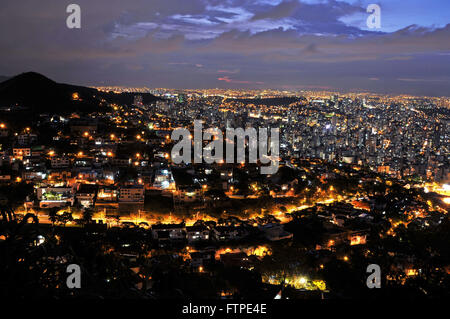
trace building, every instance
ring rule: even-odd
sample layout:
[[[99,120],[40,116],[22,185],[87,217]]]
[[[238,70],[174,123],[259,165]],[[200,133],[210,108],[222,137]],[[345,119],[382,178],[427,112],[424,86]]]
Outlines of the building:
[[[248,231],[246,231],[243,227],[225,226],[217,226],[212,230],[212,234],[214,238],[218,241],[225,241],[242,239],[248,235]]]
[[[86,133],[90,134],[94,134],[97,130],[98,123],[96,119],[72,119],[70,123],[70,130],[72,134],[75,134],[82,135]]]
[[[145,195],[145,190],[143,185],[130,185],[128,186],[123,186],[119,188],[119,202],[126,203],[131,203],[142,204],[144,203]]]
[[[186,227],[186,237],[188,241],[189,242],[206,241],[210,239],[210,231],[206,226],[202,225],[197,225],[199,226],[194,226]]]
[[[37,136],[36,134],[32,134],[28,133],[26,134],[21,134],[17,136],[17,140],[20,146],[21,145],[30,145],[37,141]]]
[[[190,202],[203,201],[203,192],[201,188],[196,185],[192,185],[194,186],[181,186],[177,187],[177,189],[173,194],[175,203],[184,202]]]
[[[39,200],[39,204],[41,208],[46,208],[70,206],[74,205],[74,189],[71,187],[40,187],[36,189],[37,200]]]
[[[94,206],[96,199],[96,198],[98,191],[98,185],[92,184],[79,184],[77,188],[76,195],[75,195],[77,200],[79,204],[85,207],[87,207]]]
[[[186,227],[184,222],[183,222],[179,224],[161,224],[153,225],[152,228],[152,234],[153,238],[159,241],[182,240],[186,239]]]
[[[190,263],[191,267],[196,268],[212,263],[215,259],[215,251],[213,250],[208,250],[204,251],[200,251],[192,252],[190,254],[191,259]]]
[[[288,232],[284,230],[282,225],[278,224],[270,223],[265,225],[259,226],[259,228],[264,234],[267,239],[271,241],[275,241],[293,238],[293,234]]]
[[[13,156],[16,157],[22,158],[27,156],[31,156],[31,147],[14,147],[13,150]]]
[[[69,167],[70,163],[70,159],[67,157],[52,157],[51,160],[51,167],[54,168],[65,168]]]

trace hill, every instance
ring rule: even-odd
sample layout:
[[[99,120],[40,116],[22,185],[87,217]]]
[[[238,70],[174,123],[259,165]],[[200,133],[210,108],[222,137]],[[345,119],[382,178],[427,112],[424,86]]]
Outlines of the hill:
[[[101,111],[105,106],[106,102],[124,105],[132,105],[135,94],[131,93],[125,93],[101,92],[95,89],[86,87],[67,84],[58,83],[38,73],[32,72],[26,72],[18,75],[0,83],[0,107],[8,107],[19,106],[26,109],[32,113],[48,113],[65,115],[73,112],[86,113]],[[151,94],[139,94],[143,96],[143,102],[149,104],[159,99]]]

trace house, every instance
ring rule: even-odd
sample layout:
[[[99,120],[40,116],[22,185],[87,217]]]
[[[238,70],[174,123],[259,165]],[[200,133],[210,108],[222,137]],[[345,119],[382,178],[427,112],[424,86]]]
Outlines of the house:
[[[50,180],[65,180],[69,179],[72,175],[72,172],[70,171],[72,170],[60,168],[62,169],[52,169],[48,170],[48,177],[46,177]]]
[[[136,185],[126,185],[119,188],[119,202],[124,203],[131,203],[142,204],[144,203],[145,195],[145,190],[143,185],[139,185],[135,184]]]
[[[73,194],[73,188],[71,187],[40,187],[36,189],[37,200],[41,200],[51,198],[64,198],[71,197]]]
[[[15,157],[22,158],[27,156],[31,156],[31,147],[14,147],[13,150],[13,156]]]
[[[0,127],[0,137],[6,137],[10,134],[9,133],[8,129],[4,127]]]
[[[163,190],[170,189],[170,190],[175,188],[175,182],[173,178],[173,176],[170,170],[166,168],[162,169],[158,169],[155,173],[153,185],[153,188]]]
[[[177,169],[172,171],[176,187],[176,191],[173,193],[174,203],[190,203],[198,201],[203,201],[203,192],[201,187],[196,177],[194,177],[194,170]]]
[[[10,182],[11,180],[11,174],[9,173],[4,172],[0,172],[0,182]]]
[[[32,156],[24,157],[23,160],[23,164],[26,170],[32,169],[41,168],[45,169],[46,167],[45,162],[42,158],[41,156],[31,155]]]
[[[237,240],[245,237],[248,235],[248,231],[243,228],[244,227],[224,226],[216,226],[212,231],[213,238],[214,238],[219,241]]]
[[[74,204],[74,191],[72,187],[40,187],[36,189],[37,198],[40,202],[40,208],[62,207]]]
[[[264,234],[264,235],[267,239],[271,241],[275,241],[293,238],[293,234],[286,231],[284,229],[282,225],[273,223],[269,223],[271,224],[262,225],[258,227]]]
[[[183,222],[179,224],[157,224],[152,226],[152,237],[158,241],[183,240],[186,238],[186,227],[184,222]]]
[[[98,123],[97,119],[72,119],[69,124],[71,133],[73,134],[77,134],[82,135],[87,132],[89,134],[93,134],[97,131]]]
[[[132,161],[128,158],[122,157],[114,157],[109,159],[112,165],[118,167],[126,167],[130,166],[131,162]]]
[[[181,187],[177,187],[177,189],[173,194],[175,203],[176,202],[194,202],[203,200],[203,193],[201,188],[196,185],[192,185],[194,186]]]
[[[197,225],[199,226],[194,226],[186,227],[186,235],[188,242],[205,241],[210,239],[210,231],[206,226],[202,225]]]
[[[352,233],[354,234],[349,234],[349,236],[348,240],[350,241],[350,245],[354,246],[355,245],[363,245],[367,243],[367,234],[359,233]]]
[[[52,157],[51,160],[51,167],[54,168],[65,168],[69,167],[70,163],[70,159],[67,157]]]
[[[98,190],[98,185],[92,184],[79,184],[77,188],[76,194],[75,196],[79,204],[80,204],[85,207],[93,206],[95,202]]]
[[[348,217],[342,214],[336,214],[332,213],[331,218],[328,220],[332,223],[338,226],[343,227]]]
[[[42,155],[45,151],[45,146],[43,145],[36,145],[32,147],[31,148],[31,156],[42,156]]]
[[[197,268],[201,266],[203,266],[214,261],[215,259],[215,252],[212,250],[209,250],[205,251],[201,251],[191,252],[190,255],[191,259],[190,263],[193,268]]]
[[[103,171],[103,175],[102,177],[105,181],[106,182],[113,184],[119,174],[119,169],[117,168],[104,168]]]
[[[232,181],[233,179],[233,168],[228,166],[222,165],[224,166],[219,167],[218,169],[220,176],[221,179],[224,180]]]
[[[246,253],[242,252],[236,252],[234,253],[229,253],[221,254],[220,256],[220,260],[226,267],[230,267],[251,268],[254,263],[258,261],[256,257],[257,256],[248,256]]]
[[[41,169],[32,169],[30,170],[26,170],[22,172],[22,178],[25,180],[40,180],[45,179],[46,175],[46,174],[45,170]]]
[[[100,186],[100,188],[97,195],[97,202],[116,202],[117,200],[117,195],[118,191],[113,187]]]
[[[17,136],[17,140],[19,145],[30,145],[37,141],[37,136],[36,134],[26,133],[24,134],[20,134]]]
[[[102,169],[98,169],[81,167],[74,170],[75,175],[77,179],[81,182],[86,181],[94,181],[103,176],[103,172]]]

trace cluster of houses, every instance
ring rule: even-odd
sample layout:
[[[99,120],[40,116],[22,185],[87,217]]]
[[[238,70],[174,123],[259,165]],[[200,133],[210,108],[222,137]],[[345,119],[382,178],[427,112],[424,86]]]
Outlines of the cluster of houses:
[[[186,226],[184,222],[177,224],[157,224],[152,226],[152,237],[162,244],[167,243],[186,242],[190,244],[213,241],[222,242],[235,241],[245,239],[250,237],[257,238],[263,238],[271,241],[275,241],[287,239],[292,239],[293,234],[288,232],[283,229],[283,225],[279,224],[268,224],[255,227],[248,225],[233,226],[229,225],[218,225],[214,222],[209,221],[205,222],[198,222],[192,226]]]
[[[130,204],[136,206],[139,210],[139,206],[143,209],[145,194],[144,186],[136,184],[123,185],[119,187],[111,185],[103,185],[83,183],[65,184],[59,185],[40,185],[35,188],[36,198],[40,208],[59,208],[69,206],[73,206],[77,204],[82,207],[87,208],[96,206],[98,208],[114,204],[114,206]],[[31,201],[26,204],[32,207],[35,203]]]
[[[209,205],[228,206],[228,198],[249,198],[251,194],[242,195],[232,192],[234,185],[240,181],[236,179],[233,165],[214,165],[202,164],[188,167],[171,163],[169,153],[170,147],[167,143],[167,130],[163,128],[153,130],[152,135],[145,138],[128,134],[111,134],[105,132],[103,120],[99,118],[66,118],[42,114],[42,123],[51,127],[58,132],[53,138],[55,145],[67,145],[67,150],[53,145],[42,145],[41,133],[35,128],[28,128],[16,133],[6,124],[2,124],[0,147],[0,183],[32,183],[35,187],[35,196],[28,198],[26,205],[41,208],[47,208],[71,206],[89,207],[101,210],[114,208],[119,212],[134,212],[144,209],[146,193],[155,191],[173,199],[174,209],[189,207],[193,209],[204,209]],[[286,189],[290,187],[292,181],[276,183],[275,188]],[[145,153],[140,151],[132,152],[134,148],[147,149]],[[133,170],[135,174],[130,174],[128,170]]]

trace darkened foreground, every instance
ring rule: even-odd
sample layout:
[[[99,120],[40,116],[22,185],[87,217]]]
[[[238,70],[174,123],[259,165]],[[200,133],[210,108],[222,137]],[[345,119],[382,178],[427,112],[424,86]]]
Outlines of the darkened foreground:
[[[294,233],[294,239],[280,242],[269,242],[257,236],[243,241],[228,241],[226,249],[223,243],[212,241],[192,245],[183,240],[163,243],[152,236],[152,230],[136,227],[126,228],[112,227],[108,229],[106,225],[87,223],[78,227],[67,227],[38,224],[34,215],[28,215],[21,221],[14,220],[14,212],[3,208],[4,218],[1,225],[0,258],[0,296],[11,298],[202,298],[222,299],[233,298],[274,298],[280,291],[282,297],[306,299],[339,298],[448,298],[449,290],[448,263],[450,226],[447,214],[432,227],[424,229],[413,225],[391,229],[391,225],[384,223],[367,231],[367,243],[360,245],[352,245],[335,237],[332,249],[311,244],[321,241],[328,232],[321,221],[312,210],[293,213],[293,219],[285,228]],[[381,267],[382,282],[380,289],[370,289],[366,287],[367,265],[376,263]],[[69,274],[66,267],[71,264],[78,264],[81,269],[81,288],[69,289],[66,282]],[[253,251],[242,247],[257,247]]]

